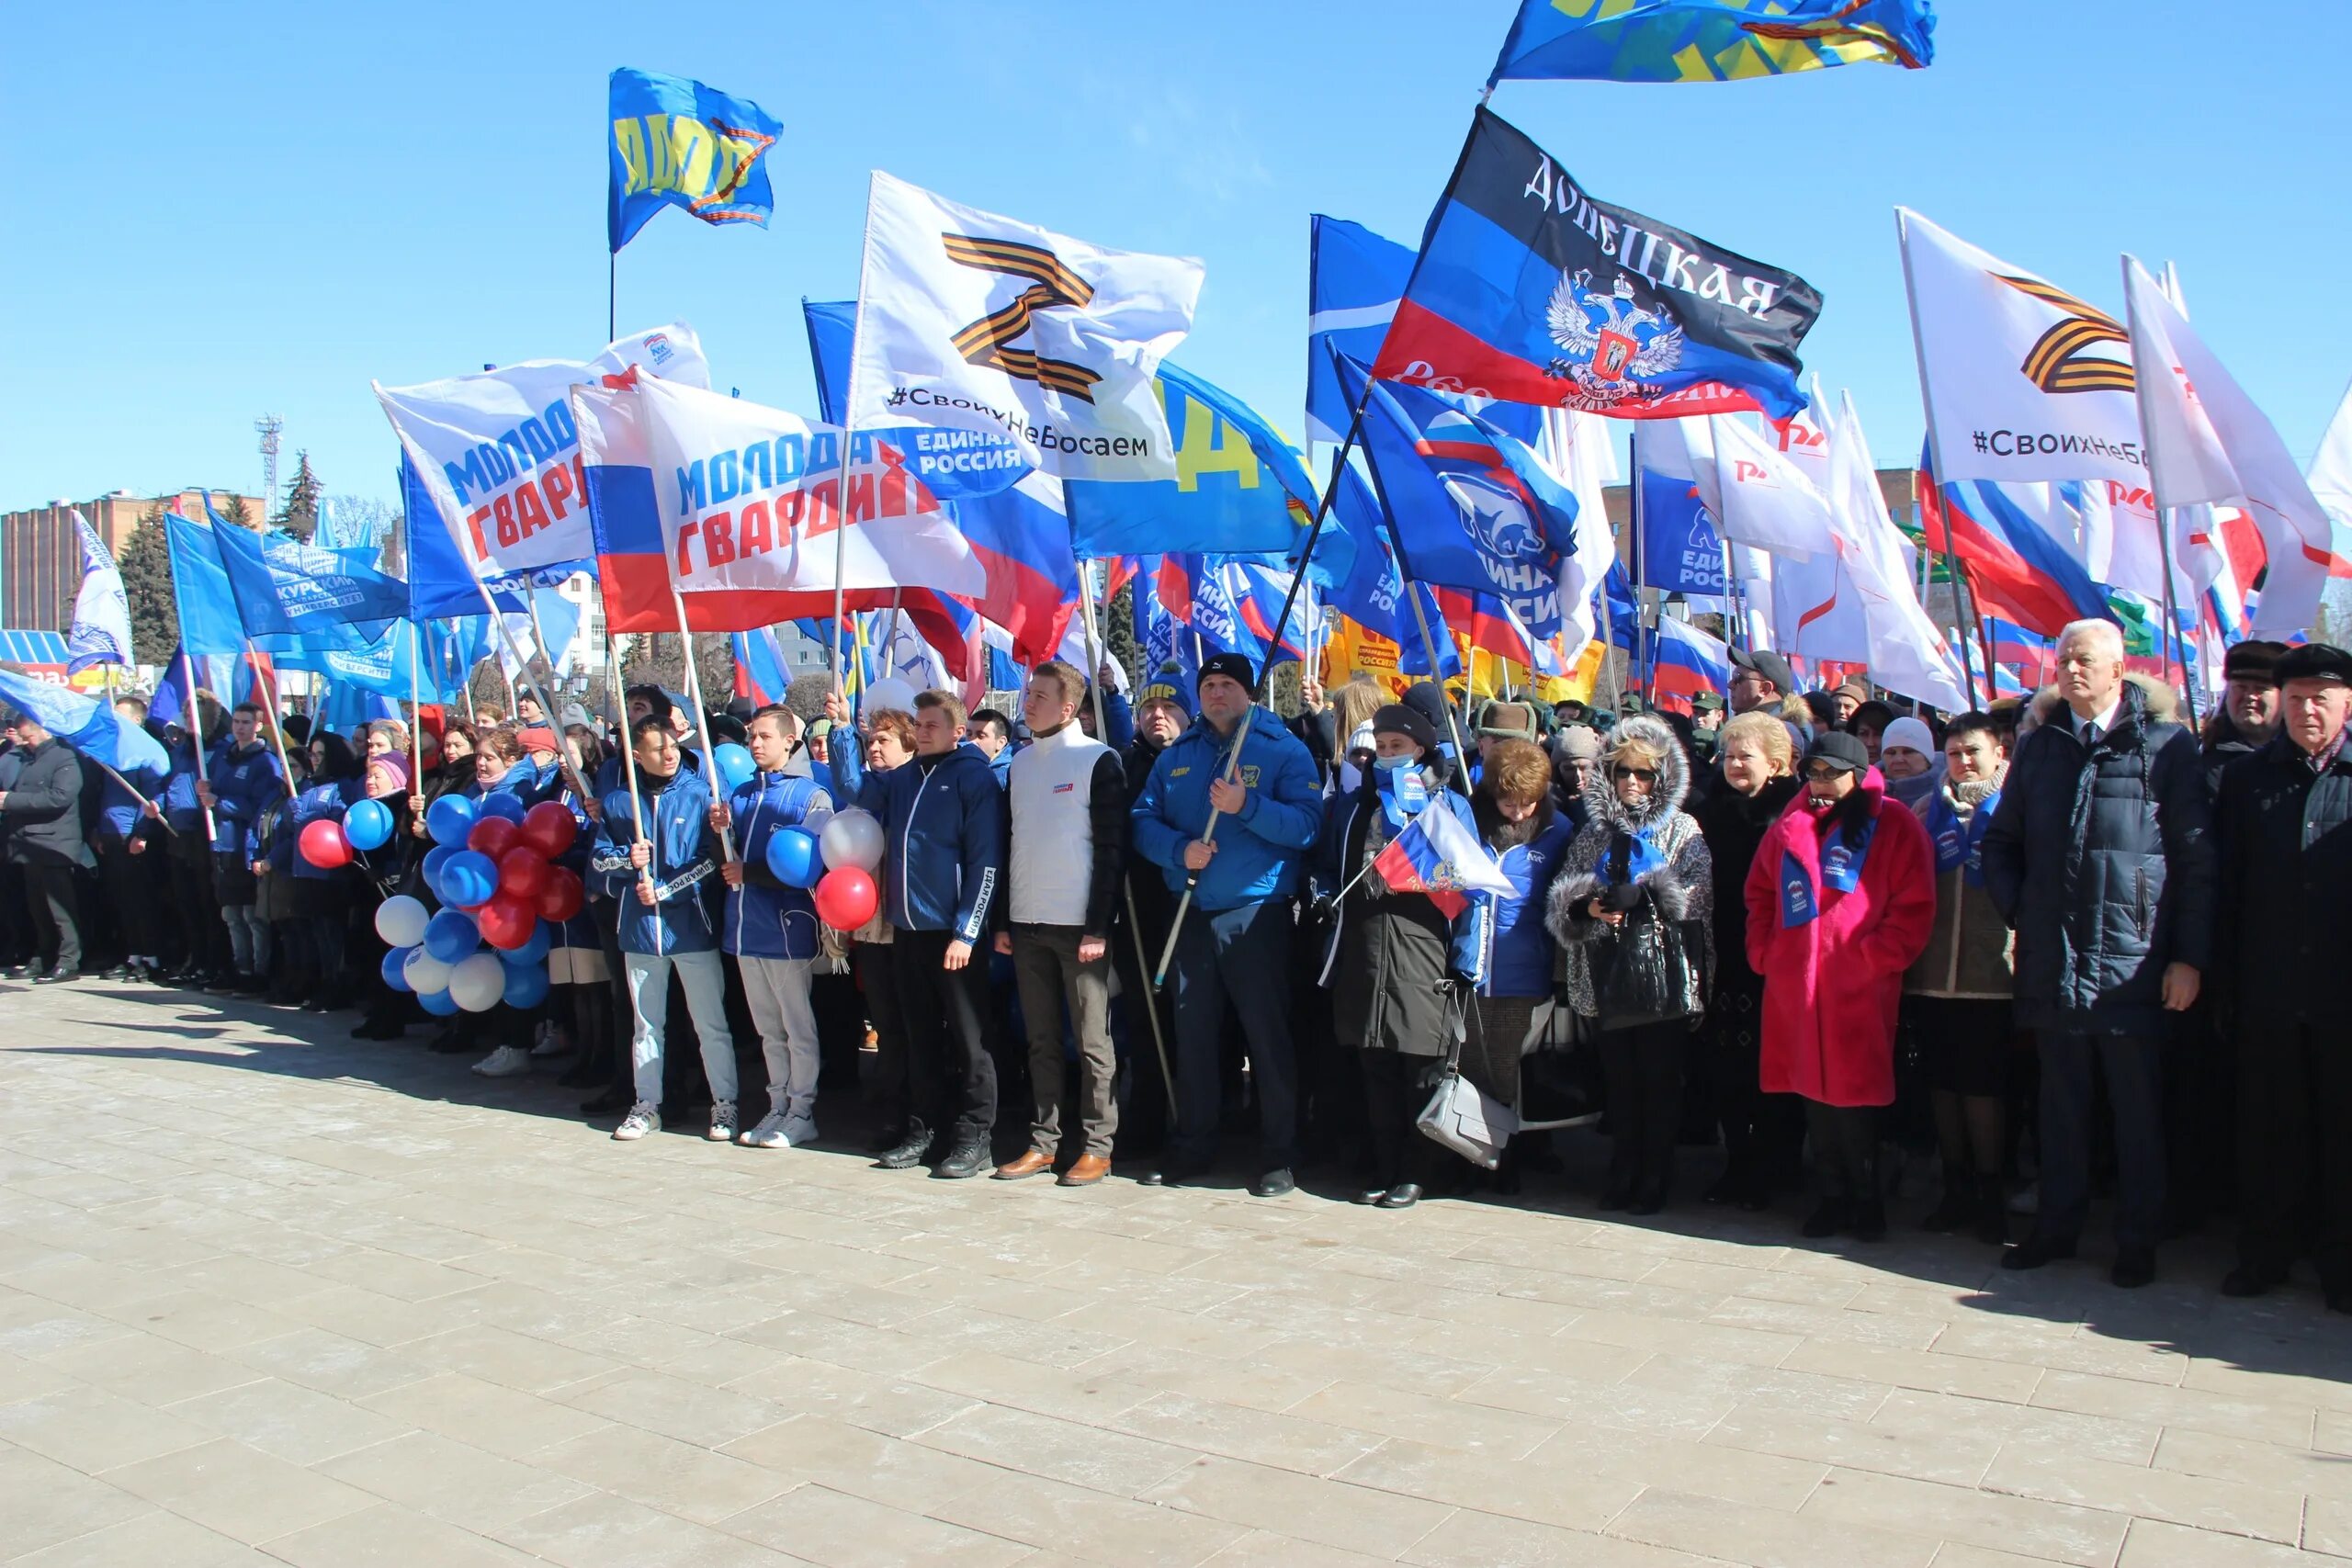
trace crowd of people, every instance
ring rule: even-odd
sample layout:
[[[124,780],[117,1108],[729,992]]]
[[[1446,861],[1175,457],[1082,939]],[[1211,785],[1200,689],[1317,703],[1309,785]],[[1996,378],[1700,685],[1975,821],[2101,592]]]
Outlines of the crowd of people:
[[[2329,1307],[2352,1312],[2352,1085],[2326,970],[2352,929],[2352,654],[2326,645],[2239,644],[2220,710],[2194,734],[2160,682],[2129,674],[2118,628],[2095,620],[2066,628],[2051,689],[1977,713],[1899,713],[1859,684],[1807,693],[1772,652],[1738,652],[1727,700],[1690,716],[1501,700],[1473,707],[1424,682],[1396,698],[1358,675],[1280,716],[1254,696],[1259,671],[1229,654],[1125,691],[1115,667],[1037,666],[1012,717],[935,691],[873,691],[857,705],[813,676],[779,705],[694,714],[653,685],[629,688],[618,734],[577,705],[415,733],[391,720],[340,736],[245,705],[184,728],[118,705],[164,745],[168,773],[125,777],[86,763],[19,714],[0,753],[6,972],[51,984],[83,971],[359,1017],[354,1035],[391,1042],[422,1026],[487,1077],[560,1069],[625,1143],[691,1116],[712,1140],[772,1150],[808,1145],[847,1101],[883,1168],[1091,1186],[1121,1160],[1147,1184],[1198,1184],[1245,1145],[1249,1191],[1274,1198],[1318,1167],[1374,1208],[1519,1189],[1529,1174],[1561,1169],[1557,1131],[1524,1129],[1476,1164],[1422,1131],[1434,1100],[1464,1086],[1534,1122],[1599,1122],[1611,1148],[1599,1208],[1655,1215],[1702,1165],[1704,1201],[1761,1211],[1810,1186],[1803,1235],[1882,1238],[1907,1166],[1941,1164],[1925,1228],[1969,1235],[2019,1270],[2075,1255],[2095,1190],[2113,1184],[2115,1285],[2148,1282],[2163,1239],[2233,1209],[2240,1246],[2224,1292],[2260,1294],[2310,1258]],[[384,963],[373,911],[395,892],[426,899],[427,812],[445,793],[568,807],[586,904],[550,930],[546,1000],[429,1019]],[[771,863],[775,836],[856,808],[879,824],[878,908],[854,931],[827,926],[805,884]],[[296,852],[300,831],[367,797],[393,812],[392,840],[333,869]],[[736,1041],[757,1037],[767,1106],[752,1119]],[[714,781],[713,739],[749,749],[748,781]],[[1463,877],[1430,845],[1490,856],[1499,875]]]

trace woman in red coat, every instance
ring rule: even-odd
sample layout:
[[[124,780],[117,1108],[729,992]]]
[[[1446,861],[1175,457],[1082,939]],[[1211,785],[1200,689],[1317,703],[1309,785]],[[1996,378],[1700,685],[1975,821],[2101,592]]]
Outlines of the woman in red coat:
[[[1929,939],[1936,906],[1931,840],[1913,812],[1884,800],[1883,781],[1856,737],[1832,732],[1814,740],[1803,768],[1805,787],[1767,833],[1754,859],[1745,886],[1749,964],[1764,979],[1760,1089],[1803,1096],[1824,1197],[1802,1233],[1818,1238],[1845,1230],[1862,1241],[1883,1237],[1886,1224],[1877,1176],[1878,1110],[1894,1100],[1893,1048],[1904,976]]]

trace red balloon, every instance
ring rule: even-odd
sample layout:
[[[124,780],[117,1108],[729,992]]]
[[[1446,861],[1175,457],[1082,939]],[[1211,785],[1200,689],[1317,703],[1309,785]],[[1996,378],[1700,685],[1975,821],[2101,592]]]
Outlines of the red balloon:
[[[298,847],[302,857],[312,865],[325,869],[339,868],[351,863],[353,852],[340,822],[330,819],[319,819],[307,824],[299,834]]]
[[[557,801],[542,801],[526,810],[521,828],[519,842],[551,861],[571,847],[576,836],[577,823],[570,809]]]
[[[498,860],[516,844],[520,830],[518,824],[502,818],[484,817],[478,819],[467,836],[467,847]]]
[[[878,891],[869,873],[853,866],[841,866],[828,872],[814,889],[813,901],[820,918],[830,927],[845,931],[856,930],[873,918],[878,907]]]
[[[530,899],[503,891],[473,913],[484,942],[495,948],[510,951],[523,947],[530,939],[538,917],[536,907]]]
[[[553,922],[566,921],[578,915],[584,903],[584,887],[578,874],[565,867],[553,866],[536,897],[537,911],[540,917]]]
[[[527,903],[534,901],[546,884],[551,868],[548,861],[528,845],[519,843],[499,857],[501,892],[514,894]]]

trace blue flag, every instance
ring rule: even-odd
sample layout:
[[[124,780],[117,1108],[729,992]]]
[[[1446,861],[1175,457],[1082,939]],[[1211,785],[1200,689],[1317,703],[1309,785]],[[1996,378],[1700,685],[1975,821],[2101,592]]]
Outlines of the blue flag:
[[[1639,570],[1645,585],[1670,593],[1720,596],[1727,592],[1724,548],[1713,520],[1690,480],[1644,468],[1636,468],[1641,523]]]
[[[1934,16],[1928,0],[1781,0],[1762,6],[1747,0],[1619,0],[1601,6],[1591,0],[1522,0],[1487,86],[1512,79],[1589,79],[1657,83],[1731,81],[1872,62],[1921,69],[1932,62]]]
[[[32,717],[53,736],[78,751],[123,773],[147,768],[160,776],[170,764],[162,745],[140,727],[126,723],[115,714],[111,702],[90,696],[16,671],[0,669],[0,700]]]
[[[773,209],[772,188],[762,157],[780,135],[781,124],[756,105],[690,80],[621,68],[610,75],[608,248],[616,253],[663,206],[677,206],[710,224],[749,221],[764,227]]]
[[[404,614],[409,590],[405,582],[354,562],[346,553],[305,544],[277,530],[265,535],[236,526],[211,513],[214,541],[249,635],[300,637],[316,647],[354,648],[370,640],[382,625]]]
[[[1174,479],[1140,482],[1065,481],[1072,542],[1078,556],[1092,558],[1176,551],[1234,554],[1284,553],[1295,547],[1317,503],[1313,482],[1296,451],[1278,431],[1239,400],[1176,366],[1162,363],[1156,381],[1168,421],[1178,472]]]
[[[240,654],[246,649],[246,635],[237,602],[209,524],[165,512],[166,538],[181,643],[187,652],[198,656]]]
[[[481,615],[483,592],[447,529],[440,525],[438,505],[404,451],[400,469],[407,570],[405,615],[421,622],[454,616]],[[527,606],[508,578],[492,590],[492,601],[501,611],[522,613]],[[560,582],[580,568],[574,563],[533,577],[533,581]]]

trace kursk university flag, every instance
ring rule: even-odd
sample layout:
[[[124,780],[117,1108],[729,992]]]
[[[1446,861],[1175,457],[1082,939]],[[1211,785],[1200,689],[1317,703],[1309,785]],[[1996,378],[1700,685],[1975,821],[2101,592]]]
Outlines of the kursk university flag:
[[[1419,383],[1436,389],[1634,419],[1758,410],[1781,419],[1803,408],[1798,348],[1822,308],[1820,294],[1795,274],[1756,262],[1637,213],[1594,199],[1541,148],[1502,118],[1482,108],[1424,236],[1420,256],[1373,371],[1376,378]]]

